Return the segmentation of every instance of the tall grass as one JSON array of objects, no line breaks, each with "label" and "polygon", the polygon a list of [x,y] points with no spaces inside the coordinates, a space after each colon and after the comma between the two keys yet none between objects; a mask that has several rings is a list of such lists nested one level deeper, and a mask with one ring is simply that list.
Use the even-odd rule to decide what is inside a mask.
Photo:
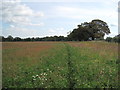
[{"label": "tall grass", "polygon": [[78,82],[77,81],[76,88],[80,87],[78,88],[112,88],[110,87],[114,88],[118,86],[118,76],[117,72],[118,72],[116,61],[118,59],[117,44],[112,43],[112,44],[104,42],[84,42],[80,43],[72,43],[72,47],[73,46],[77,44],[79,45],[74,48],[78,50],[72,50],[77,52],[73,55],[73,59],[75,63],[77,71],[77,73],[76,78]]},{"label": "tall grass", "polygon": [[[116,61],[118,56],[117,53],[117,44],[112,43],[100,42],[54,42],[56,43],[50,42],[34,43],[30,42],[32,43],[3,43],[3,87],[14,88],[105,88],[111,88],[109,87],[116,88],[118,85],[118,76],[117,71],[118,73]],[[23,50],[23,54],[21,53]]]}]

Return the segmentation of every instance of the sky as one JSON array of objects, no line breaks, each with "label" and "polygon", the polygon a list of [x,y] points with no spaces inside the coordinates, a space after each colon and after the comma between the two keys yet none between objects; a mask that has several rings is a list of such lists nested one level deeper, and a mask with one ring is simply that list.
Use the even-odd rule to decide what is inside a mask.
[{"label": "sky", "polygon": [[84,22],[90,22],[94,19],[99,19],[105,21],[108,25],[110,29],[111,33],[111,34],[104,36],[106,37],[111,36],[109,37],[113,37],[118,34],[118,4],[119,0],[74,0],[4,0],[2,1],[0,0],[0,20],[1,24],[0,25],[0,29],[2,36],[8,37],[6,36],[11,35],[14,37],[20,37],[24,38],[29,37],[36,37],[55,36],[53,35],[62,36],[66,36],[69,34],[67,33],[71,31],[75,28],[77,28],[77,24],[78,25]]}]

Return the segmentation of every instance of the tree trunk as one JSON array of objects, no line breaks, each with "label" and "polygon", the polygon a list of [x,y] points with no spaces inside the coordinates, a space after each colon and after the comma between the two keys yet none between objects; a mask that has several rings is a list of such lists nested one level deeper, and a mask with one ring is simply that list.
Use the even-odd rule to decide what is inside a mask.
[{"label": "tree trunk", "polygon": [[92,40],[94,40],[94,37],[92,37]]}]

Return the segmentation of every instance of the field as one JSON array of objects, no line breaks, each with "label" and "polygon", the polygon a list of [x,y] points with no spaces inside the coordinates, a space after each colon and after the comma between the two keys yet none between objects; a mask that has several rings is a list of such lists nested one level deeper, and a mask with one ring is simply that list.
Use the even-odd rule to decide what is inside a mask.
[{"label": "field", "polygon": [[3,70],[2,75],[3,73],[3,81],[2,79],[3,88],[110,88],[114,88],[118,87],[118,63],[117,65],[118,59],[118,46],[116,43],[100,42],[96,41],[92,42],[93,41],[89,42],[3,42],[3,49],[2,53],[3,55],[2,59]]}]

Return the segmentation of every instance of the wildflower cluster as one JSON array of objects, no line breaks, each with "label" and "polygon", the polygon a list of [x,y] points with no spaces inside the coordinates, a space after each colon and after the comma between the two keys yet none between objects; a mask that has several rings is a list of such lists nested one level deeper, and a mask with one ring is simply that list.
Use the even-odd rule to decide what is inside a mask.
[{"label": "wildflower cluster", "polygon": [[37,82],[41,82],[41,84],[43,84],[48,80],[47,77],[48,74],[44,72],[38,75],[37,73],[37,75],[33,75],[32,77],[32,81],[35,82],[39,81]]}]

